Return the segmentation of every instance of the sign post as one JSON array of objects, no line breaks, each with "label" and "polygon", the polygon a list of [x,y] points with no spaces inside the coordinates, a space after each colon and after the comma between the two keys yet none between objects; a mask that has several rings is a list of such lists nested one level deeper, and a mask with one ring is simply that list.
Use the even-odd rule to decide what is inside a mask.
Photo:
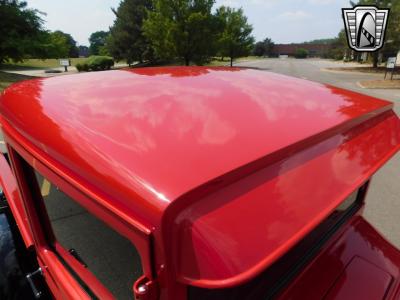
[{"label": "sign post", "polygon": [[396,57],[389,57],[387,60],[385,75],[384,79],[386,79],[387,73],[390,72],[391,72],[391,81],[393,78],[393,74],[395,69],[396,63]]},{"label": "sign post", "polygon": [[71,66],[71,60],[69,59],[61,59],[60,58],[59,63],[61,66],[64,66],[65,70],[66,73],[68,70],[68,66]]}]

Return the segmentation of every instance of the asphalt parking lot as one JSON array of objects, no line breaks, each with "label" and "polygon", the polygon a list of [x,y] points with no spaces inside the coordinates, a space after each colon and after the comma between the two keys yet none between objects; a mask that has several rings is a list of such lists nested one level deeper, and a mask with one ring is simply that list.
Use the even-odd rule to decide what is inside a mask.
[{"label": "asphalt parking lot", "polygon": [[[399,116],[400,114],[400,89],[364,89],[357,84],[358,81],[371,79],[382,79],[384,75],[378,74],[369,74],[350,72],[335,72],[326,70],[327,68],[349,66],[350,64],[319,59],[309,59],[301,60],[287,58],[289,59],[265,59],[238,63],[237,66],[257,68],[265,70],[328,84],[355,91],[372,96],[388,100],[395,103],[394,109]],[[367,203],[364,214],[368,220],[389,240],[400,249],[400,152],[375,174],[367,196]]]}]

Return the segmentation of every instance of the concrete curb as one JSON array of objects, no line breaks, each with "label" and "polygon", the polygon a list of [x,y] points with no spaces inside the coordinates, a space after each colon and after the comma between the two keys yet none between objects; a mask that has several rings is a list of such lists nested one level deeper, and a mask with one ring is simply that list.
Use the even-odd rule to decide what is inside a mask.
[{"label": "concrete curb", "polygon": [[400,88],[392,87],[369,87],[365,86],[359,81],[355,84],[361,88],[366,89],[370,89],[374,90],[372,89],[381,90],[400,90]]},{"label": "concrete curb", "polygon": [[333,70],[325,68],[322,68],[321,71],[334,73],[345,74],[365,75],[376,76],[385,75],[382,73],[377,73],[363,72],[353,71],[337,70]]},{"label": "concrete curb", "polygon": [[367,89],[369,89],[363,85],[362,84],[359,80],[357,83],[356,81],[356,85],[360,87],[360,88]]}]

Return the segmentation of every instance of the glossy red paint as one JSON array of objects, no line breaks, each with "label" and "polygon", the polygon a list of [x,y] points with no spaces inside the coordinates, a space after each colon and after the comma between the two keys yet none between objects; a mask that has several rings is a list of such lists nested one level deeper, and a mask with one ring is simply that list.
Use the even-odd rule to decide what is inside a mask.
[{"label": "glossy red paint", "polygon": [[[327,216],[344,198],[370,178],[374,172],[400,148],[400,122],[393,112],[391,103],[334,87],[265,72],[233,68],[171,67],[138,69],[93,73],[34,80],[15,84],[5,91],[0,102],[1,122],[7,142],[30,163],[59,178],[60,184],[69,185],[90,210],[95,211],[98,204],[151,238],[154,248],[154,262],[145,269],[155,269],[159,280],[162,298],[185,299],[185,284],[207,287],[227,287],[248,281],[276,260]],[[119,223],[109,217],[110,223]]]},{"label": "glossy red paint", "polygon": [[[359,117],[371,117],[381,111],[390,109],[391,105],[387,102],[362,96],[311,82],[253,70],[194,68],[152,68],[146,69],[90,73],[73,76],[63,76],[24,82],[13,85],[4,93],[0,108],[4,119],[32,144],[67,168],[114,196],[114,204],[125,206],[127,214],[131,214],[148,226],[155,223],[168,205],[180,196],[197,187],[228,172],[315,135],[347,122],[360,122]],[[137,201],[138,196],[146,201]]]},{"label": "glossy red paint", "polygon": [[320,253],[283,292],[277,299],[306,299],[310,300],[329,299],[398,299],[396,292],[400,286],[400,251],[394,247],[381,236],[369,223],[359,216],[355,216],[324,248]]},{"label": "glossy red paint", "polygon": [[21,235],[27,248],[33,245],[32,234],[29,225],[28,219],[26,213],[18,188],[16,180],[14,176],[8,163],[3,155],[0,155],[0,186],[3,192],[6,199],[10,199],[9,206],[15,219],[17,224],[18,224]]},{"label": "glossy red paint", "polygon": [[385,114],[346,132],[336,135],[306,149],[269,165],[265,168],[214,192],[184,209],[175,220],[176,228],[172,231],[173,243],[172,253],[177,253],[175,262],[181,280],[189,284],[205,287],[233,286],[244,282],[270,265],[285,253],[323,220],[350,194],[360,186],[400,147],[400,122],[393,112]]}]

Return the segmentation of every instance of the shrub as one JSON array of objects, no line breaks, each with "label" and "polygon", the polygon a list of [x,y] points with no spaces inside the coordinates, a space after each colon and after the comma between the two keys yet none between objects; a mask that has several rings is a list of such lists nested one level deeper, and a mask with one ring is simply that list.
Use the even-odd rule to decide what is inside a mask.
[{"label": "shrub", "polygon": [[114,61],[113,58],[106,56],[90,56],[87,60],[86,62],[90,70],[95,71],[104,70],[108,70],[114,65]]},{"label": "shrub", "polygon": [[114,61],[113,58],[106,56],[91,56],[83,62],[79,63],[75,66],[77,68],[78,72],[86,71],[93,71],[108,70],[114,65]]},{"label": "shrub", "polygon": [[306,58],[308,55],[308,50],[307,50],[303,48],[298,48],[297,50],[296,48],[295,57],[296,58]]},{"label": "shrub", "polygon": [[85,71],[85,72],[89,71],[89,66],[86,62],[82,62],[82,63],[75,64],[77,65],[75,66],[79,73],[80,72]]}]

